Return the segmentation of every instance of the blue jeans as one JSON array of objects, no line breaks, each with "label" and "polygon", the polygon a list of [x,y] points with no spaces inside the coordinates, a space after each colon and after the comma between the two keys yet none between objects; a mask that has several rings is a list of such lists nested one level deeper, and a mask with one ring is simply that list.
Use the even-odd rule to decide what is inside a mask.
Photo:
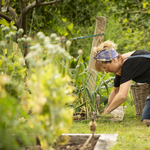
[{"label": "blue jeans", "polygon": [[150,119],[150,95],[148,95],[146,100],[145,103],[145,104],[142,115],[142,120],[146,119]]}]

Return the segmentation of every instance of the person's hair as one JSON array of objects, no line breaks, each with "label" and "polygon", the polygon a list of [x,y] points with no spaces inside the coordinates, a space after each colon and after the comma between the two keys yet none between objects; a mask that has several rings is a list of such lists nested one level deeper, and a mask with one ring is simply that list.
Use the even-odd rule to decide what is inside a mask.
[{"label": "person's hair", "polygon": [[[106,63],[111,63],[112,61],[113,60],[108,61],[104,61],[96,60],[95,65],[95,67],[96,71],[101,72],[101,66],[103,63],[108,64]],[[121,54],[119,52],[117,58],[116,56],[117,59],[121,58]]]},{"label": "person's hair", "polygon": [[116,51],[117,47],[117,43],[116,45],[113,41],[108,40],[102,43],[98,46],[93,48],[93,52],[94,56],[98,53],[102,51],[104,49],[108,50],[111,49],[115,49]]},{"label": "person's hair", "polygon": [[[116,51],[117,47],[117,46],[118,45],[113,42],[109,40],[108,40],[104,42],[99,45],[100,46],[94,47],[93,51],[94,55],[95,55],[100,52],[104,49],[108,50],[111,49],[115,49]],[[104,61],[96,60],[95,64],[95,68],[99,73],[101,70],[101,65],[104,63],[111,63],[112,61],[113,60],[108,61]],[[116,57],[118,60],[121,56],[120,52],[119,54],[118,52],[118,56]]]}]

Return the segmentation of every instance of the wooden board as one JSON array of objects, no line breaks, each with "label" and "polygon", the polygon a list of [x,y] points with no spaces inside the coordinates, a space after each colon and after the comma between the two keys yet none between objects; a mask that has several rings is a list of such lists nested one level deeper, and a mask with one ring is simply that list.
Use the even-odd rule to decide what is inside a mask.
[{"label": "wooden board", "polygon": [[116,143],[118,134],[101,134],[101,136],[100,136],[98,141],[95,146],[94,150],[109,150],[110,148],[111,147]]},{"label": "wooden board", "polygon": [[[99,35],[101,36],[95,36],[93,39],[91,51],[89,61],[88,68],[88,72],[89,70],[92,74],[92,75],[89,80],[88,82],[88,86],[91,88],[89,88],[91,92],[94,91],[95,85],[95,80],[94,82],[93,77],[94,77],[96,81],[96,73],[92,70],[95,70],[95,60],[93,58],[93,48],[96,47],[102,43],[104,38],[104,35]],[[105,33],[106,23],[107,18],[106,20],[106,18],[101,16],[97,16],[95,29],[94,34],[95,35]]]}]

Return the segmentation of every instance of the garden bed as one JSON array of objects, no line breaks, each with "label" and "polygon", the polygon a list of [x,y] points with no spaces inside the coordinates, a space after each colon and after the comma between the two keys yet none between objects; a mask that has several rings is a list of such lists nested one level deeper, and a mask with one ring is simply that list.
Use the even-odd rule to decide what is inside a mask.
[{"label": "garden bed", "polygon": [[[89,138],[92,135],[90,134],[61,134],[63,135],[59,138],[61,139],[62,137],[64,141],[64,139],[69,139],[69,141],[64,145],[59,145],[59,150],[105,150],[103,149],[107,150],[114,144],[117,139],[117,134],[94,134],[93,142],[91,142],[91,140],[88,142],[87,142]],[[82,146],[85,145],[86,142],[86,146]]]}]

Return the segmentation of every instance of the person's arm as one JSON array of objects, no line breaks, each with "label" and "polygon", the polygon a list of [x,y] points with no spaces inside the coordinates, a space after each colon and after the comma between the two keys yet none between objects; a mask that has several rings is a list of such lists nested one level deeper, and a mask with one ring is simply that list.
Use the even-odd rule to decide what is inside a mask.
[{"label": "person's arm", "polygon": [[114,98],[111,103],[104,112],[104,114],[109,113],[115,109],[123,103],[126,99],[128,92],[130,86],[131,80],[128,81],[120,85],[119,91]]},{"label": "person's arm", "polygon": [[113,87],[113,89],[110,94],[109,97],[108,102],[108,104],[109,106],[118,92],[119,91],[119,87]]}]

